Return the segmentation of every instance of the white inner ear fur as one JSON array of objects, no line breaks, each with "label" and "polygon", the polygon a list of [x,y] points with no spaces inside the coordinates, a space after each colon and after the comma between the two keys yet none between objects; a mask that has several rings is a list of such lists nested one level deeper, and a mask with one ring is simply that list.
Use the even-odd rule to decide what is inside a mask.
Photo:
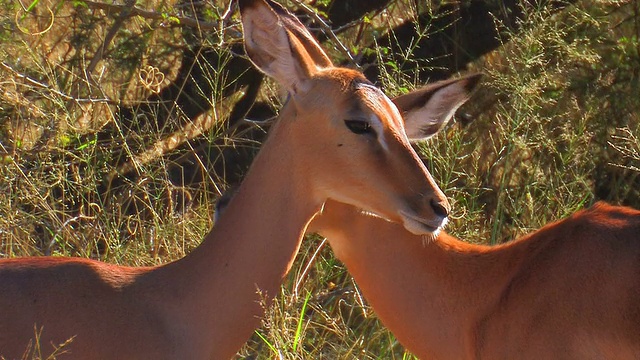
[{"label": "white inner ear fur", "polygon": [[291,46],[289,40],[289,36],[281,21],[273,11],[267,8],[259,7],[247,11],[243,16],[243,28],[244,32],[245,46],[253,63],[263,72],[277,81],[289,92],[294,93],[301,88],[303,80],[301,76],[301,70],[297,64],[295,59],[291,52]]},{"label": "white inner ear fur", "polygon": [[469,94],[465,87],[465,83],[454,83],[436,91],[423,107],[410,110],[404,113],[405,130],[409,139],[413,141],[426,139],[436,134],[449,121],[456,111],[468,98]]}]

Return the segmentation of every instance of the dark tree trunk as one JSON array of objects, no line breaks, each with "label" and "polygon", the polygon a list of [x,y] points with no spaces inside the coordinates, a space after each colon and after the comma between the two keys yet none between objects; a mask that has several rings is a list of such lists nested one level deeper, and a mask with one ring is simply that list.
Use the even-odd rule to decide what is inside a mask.
[{"label": "dark tree trunk", "polygon": [[379,11],[387,7],[391,2],[391,0],[350,0],[346,1],[338,0],[334,0],[325,8],[320,7],[327,15],[329,21],[334,28],[340,27],[352,22],[362,19],[367,13]]}]

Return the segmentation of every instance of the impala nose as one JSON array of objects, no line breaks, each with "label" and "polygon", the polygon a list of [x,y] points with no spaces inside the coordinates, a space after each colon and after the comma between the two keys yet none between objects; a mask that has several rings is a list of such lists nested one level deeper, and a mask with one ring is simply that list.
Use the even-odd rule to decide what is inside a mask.
[{"label": "impala nose", "polygon": [[443,218],[447,218],[450,210],[450,206],[448,203],[444,202],[437,201],[433,199],[429,202],[433,210],[436,215]]}]

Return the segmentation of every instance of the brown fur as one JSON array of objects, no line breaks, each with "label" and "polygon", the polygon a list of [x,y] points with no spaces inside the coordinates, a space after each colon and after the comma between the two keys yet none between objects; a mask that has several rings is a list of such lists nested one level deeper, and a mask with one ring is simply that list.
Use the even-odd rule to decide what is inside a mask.
[{"label": "brown fur", "polygon": [[424,237],[411,234],[396,224],[363,214],[351,206],[330,201],[310,225],[310,229],[326,236],[337,257],[342,260],[381,320],[411,352],[424,359],[640,359],[640,211],[600,203],[512,242],[494,247],[468,244],[444,233],[426,243]]}]

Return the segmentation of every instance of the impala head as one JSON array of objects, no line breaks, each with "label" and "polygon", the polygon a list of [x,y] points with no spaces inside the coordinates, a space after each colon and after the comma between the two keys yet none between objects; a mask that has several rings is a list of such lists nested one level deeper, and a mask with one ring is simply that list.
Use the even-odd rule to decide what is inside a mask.
[{"label": "impala head", "polygon": [[286,155],[295,158],[293,172],[303,172],[310,192],[322,201],[328,198],[353,205],[395,222],[402,223],[410,231],[417,234],[427,234],[438,230],[445,224],[450,208],[449,203],[410,145],[402,116],[411,121],[411,135],[434,135],[452,115],[456,108],[466,100],[476,81],[470,78],[468,82],[454,86],[444,86],[441,91],[410,94],[399,98],[396,105],[358,71],[336,67],[302,24],[281,6],[269,0],[239,0],[242,19],[246,52],[256,66],[284,86],[290,96],[277,124],[281,141],[291,141],[291,148],[300,150]]}]

